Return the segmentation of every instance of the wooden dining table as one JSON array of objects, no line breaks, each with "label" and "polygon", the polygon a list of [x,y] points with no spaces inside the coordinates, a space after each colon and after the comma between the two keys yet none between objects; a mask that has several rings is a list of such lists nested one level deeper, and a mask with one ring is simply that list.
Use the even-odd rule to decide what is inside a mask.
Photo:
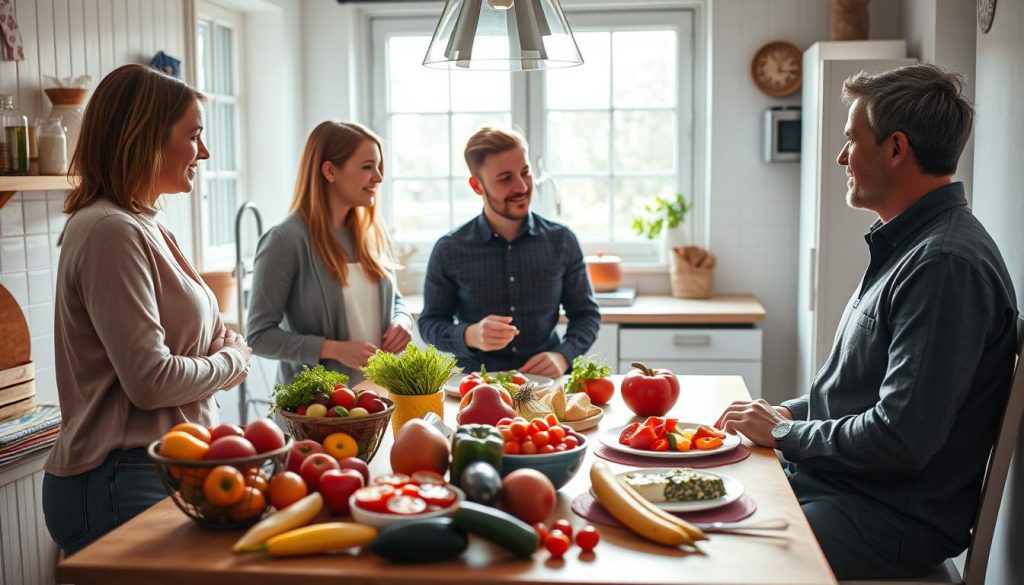
[{"label": "wooden dining table", "polygon": [[[339,553],[275,559],[261,553],[234,555],[230,548],[243,531],[203,529],[178,510],[170,497],[58,564],[59,583],[118,585],[153,584],[195,585],[314,585],[323,583],[368,584],[530,583],[539,584],[645,584],[836,585],[835,579],[789,485],[775,452],[746,443],[752,450],[748,459],[709,470],[738,479],[758,508],[747,521],[778,519],[788,521],[788,529],[760,534],[713,533],[695,549],[665,547],[644,540],[626,528],[597,525],[602,539],[593,553],[583,553],[574,545],[563,559],[555,560],[542,547],[529,559],[521,559],[475,536],[465,554],[453,560],[424,564],[393,564],[367,550],[355,549]],[[729,403],[750,398],[739,376],[680,376],[681,396],[669,415],[688,422],[712,423]],[[590,489],[589,469],[598,458],[594,453],[600,431],[630,422],[632,415],[618,395],[620,376],[615,378],[616,394],[596,429],[585,431],[589,445],[581,471],[558,492],[556,507],[548,522],[565,517],[577,528],[590,522],[577,516],[569,509],[574,498]],[[393,437],[389,426],[383,444],[370,465],[373,475],[390,471],[389,454]],[[452,424],[458,403],[448,397],[445,407],[445,420]],[[623,464],[609,463],[616,472],[631,469]]]}]

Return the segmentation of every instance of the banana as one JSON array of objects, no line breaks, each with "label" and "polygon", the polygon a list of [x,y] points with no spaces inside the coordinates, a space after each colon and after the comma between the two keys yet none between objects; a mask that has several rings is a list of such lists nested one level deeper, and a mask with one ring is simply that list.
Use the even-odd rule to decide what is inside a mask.
[{"label": "banana", "polygon": [[340,550],[368,544],[376,538],[378,530],[372,527],[354,523],[334,522],[329,522],[302,527],[270,538],[266,544],[266,551],[273,556],[291,556],[325,552],[335,550]]},{"label": "banana", "polygon": [[261,550],[269,539],[275,536],[305,525],[312,521],[323,508],[324,502],[320,493],[314,492],[283,509],[276,512],[253,526],[233,546],[234,553],[253,552]]},{"label": "banana", "polygon": [[604,462],[598,461],[592,465],[590,474],[593,489],[598,499],[615,518],[639,535],[657,543],[675,547],[686,544],[692,545],[694,541],[690,534],[675,524],[653,513],[625,490],[623,485]]},{"label": "banana", "polygon": [[615,479],[623,488],[625,492],[635,499],[642,506],[657,516],[677,526],[689,535],[694,541],[701,540],[707,540],[708,538],[702,530],[681,518],[673,515],[660,508],[642,496],[630,485],[616,475]]}]

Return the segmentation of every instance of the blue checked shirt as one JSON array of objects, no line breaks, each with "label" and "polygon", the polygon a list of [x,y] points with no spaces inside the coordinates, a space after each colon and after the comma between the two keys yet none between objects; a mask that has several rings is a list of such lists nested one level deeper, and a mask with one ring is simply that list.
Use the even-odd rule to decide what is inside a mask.
[{"label": "blue checked shirt", "polygon": [[[419,320],[420,333],[425,341],[454,354],[465,371],[479,370],[481,365],[492,371],[518,369],[533,355],[546,351],[560,352],[569,362],[589,349],[596,338],[600,322],[600,313],[589,282],[578,240],[569,228],[530,213],[519,236],[510,243],[494,232],[483,214],[451,232],[437,242],[430,257],[424,287],[424,308]],[[488,352],[468,348],[463,340],[466,327],[492,314],[513,317],[512,324],[519,328],[519,333],[504,349]],[[555,330],[561,306],[569,320],[566,335],[560,340]]]}]

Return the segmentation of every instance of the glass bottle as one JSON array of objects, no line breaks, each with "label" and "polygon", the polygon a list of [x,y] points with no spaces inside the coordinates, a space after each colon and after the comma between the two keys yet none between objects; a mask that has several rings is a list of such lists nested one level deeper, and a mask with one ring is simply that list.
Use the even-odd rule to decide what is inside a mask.
[{"label": "glass bottle", "polygon": [[39,161],[39,173],[45,175],[62,175],[67,173],[68,167],[68,145],[67,134],[60,117],[51,117],[38,122],[36,142]]},{"label": "glass bottle", "polygon": [[0,124],[3,128],[4,141],[0,151],[4,162],[0,162],[0,174],[17,175],[25,175],[29,172],[28,118],[15,108],[13,96],[3,94],[0,98]]}]

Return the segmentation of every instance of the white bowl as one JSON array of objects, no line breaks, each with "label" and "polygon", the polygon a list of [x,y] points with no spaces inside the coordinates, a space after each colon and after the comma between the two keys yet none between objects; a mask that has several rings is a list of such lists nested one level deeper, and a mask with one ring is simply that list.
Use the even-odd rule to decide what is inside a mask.
[{"label": "white bowl", "polygon": [[457,497],[455,502],[446,508],[409,515],[393,514],[373,512],[362,508],[356,503],[355,494],[351,495],[349,501],[352,518],[358,523],[375,527],[381,528],[411,520],[427,518],[451,516],[465,498],[465,493],[456,486],[449,484],[447,486],[455,492]]}]

